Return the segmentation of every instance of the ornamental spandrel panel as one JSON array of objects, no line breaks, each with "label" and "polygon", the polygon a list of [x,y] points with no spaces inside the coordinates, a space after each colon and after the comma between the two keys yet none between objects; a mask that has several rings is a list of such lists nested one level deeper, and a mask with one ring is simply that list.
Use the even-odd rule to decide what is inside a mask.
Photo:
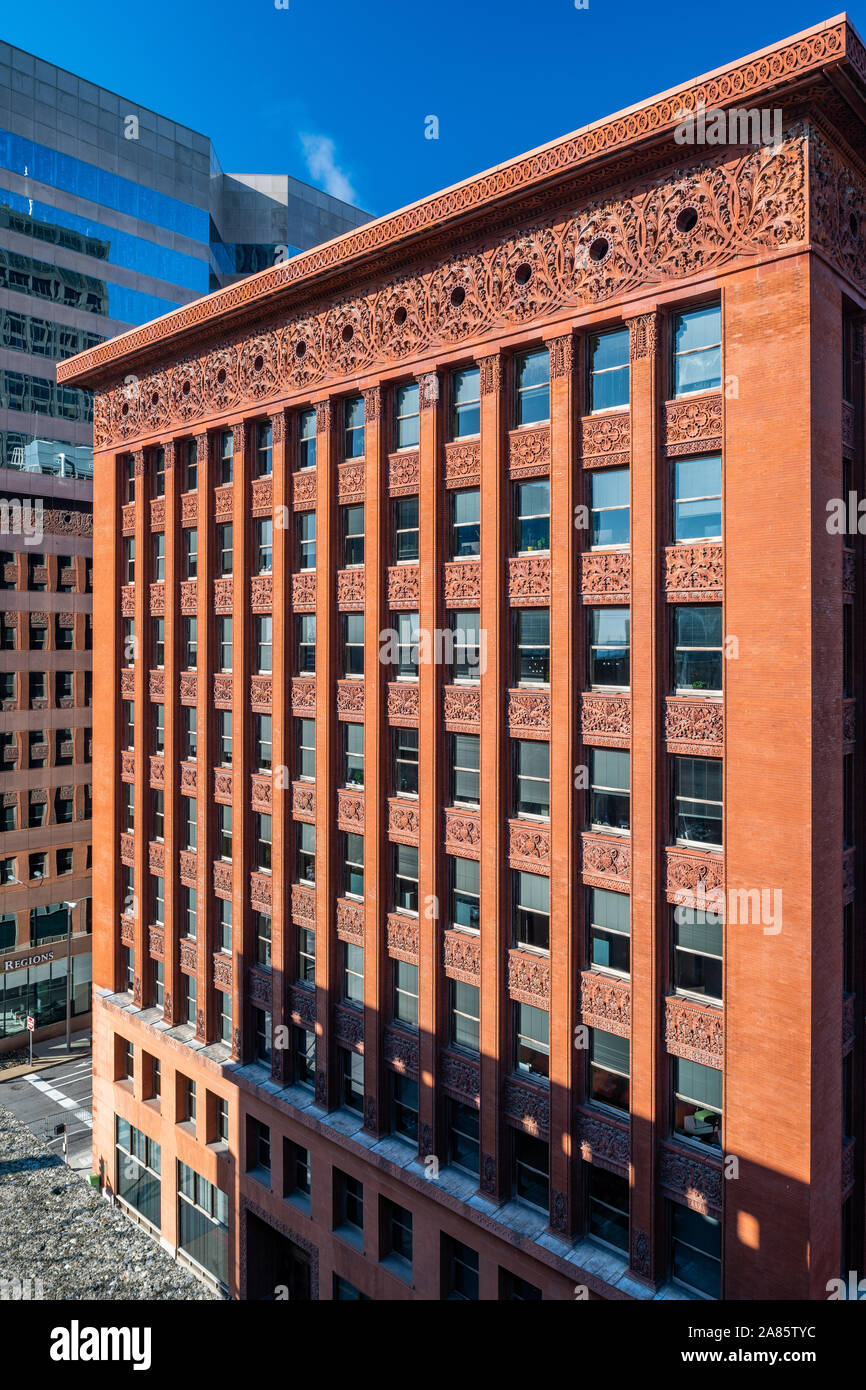
[{"label": "ornamental spandrel panel", "polygon": [[289,990],[289,1004],[290,1016],[293,1023],[310,1031],[314,1030],[316,1021],[316,1005],[315,994],[313,990],[306,990],[302,987],[295,986]]},{"label": "ornamental spandrel panel", "polygon": [[510,477],[515,480],[548,475],[550,468],[550,431],[549,426],[520,428],[510,431],[507,444],[508,466]]},{"label": "ornamental spandrel panel", "polygon": [[363,1054],[364,1026],[362,1010],[346,1005],[338,1005],[334,1011],[334,1035],[342,1043],[347,1045],[360,1054]]},{"label": "ornamental spandrel panel", "polygon": [[852,601],[856,593],[856,554],[854,550],[848,547],[844,547],[842,552],[843,562],[842,590],[844,601]]},{"label": "ornamental spandrel panel", "polygon": [[197,953],[198,949],[196,941],[186,938],[182,938],[179,943],[179,956],[180,968],[184,973],[195,974],[197,969]]},{"label": "ornamental spandrel panel", "polygon": [[317,493],[316,470],[314,469],[302,470],[293,474],[292,485],[293,510],[307,510],[315,507]]},{"label": "ornamental spandrel panel", "polygon": [[316,604],[316,571],[293,573],[291,577],[291,597],[292,607],[298,612],[314,612]]},{"label": "ornamental spandrel panel", "polygon": [[512,869],[541,874],[550,874],[550,824],[519,819],[511,819],[509,823],[509,864]]},{"label": "ornamental spandrel panel", "polygon": [[193,762],[181,762],[180,789],[182,794],[190,796],[195,796],[197,792],[197,764]]},{"label": "ornamental spandrel panel", "polygon": [[705,1159],[673,1144],[661,1144],[659,1152],[659,1184],[663,1191],[681,1201],[692,1210],[717,1218],[721,1215],[722,1206],[723,1180],[721,1165],[709,1158]]},{"label": "ornamental spandrel panel", "polygon": [[478,685],[444,686],[443,697],[443,711],[446,727],[449,732],[462,732],[477,733],[480,728],[480,689]]},{"label": "ornamental spandrel panel", "polygon": [[479,562],[474,560],[448,562],[444,566],[444,599],[447,607],[476,607],[480,603],[481,585],[481,567]]},{"label": "ornamental spandrel panel", "polygon": [[[259,712],[270,713],[272,698],[272,676],[254,675],[250,679],[250,703],[252,712]],[[294,697],[294,681],[292,687]]]},{"label": "ornamental spandrel panel", "polygon": [[164,531],[165,525],[166,509],[164,497],[150,499],[150,530],[153,532],[160,531]]},{"label": "ornamental spandrel panel", "polygon": [[667,697],[665,704],[665,736],[668,753],[713,756],[722,756],[724,751],[724,711],[721,699],[697,699],[682,697]]},{"label": "ornamental spandrel panel", "polygon": [[220,673],[213,676],[213,702],[215,707],[219,709],[228,709],[232,708],[233,690],[233,678],[231,674]]},{"label": "ornamental spandrel panel", "polygon": [[122,944],[127,946],[134,947],[135,931],[135,926],[133,918],[125,915],[120,918],[120,939]]},{"label": "ornamental spandrel panel", "polygon": [[676,847],[667,847],[665,851],[666,857],[666,889],[667,901],[689,907],[708,907],[705,901],[706,895],[712,894],[714,902],[718,894],[724,892],[724,857],[720,854],[690,851]]},{"label": "ornamental spandrel panel", "polygon": [[196,526],[198,518],[197,494],[194,492],[186,493],[181,496],[181,526]]},{"label": "ornamental spandrel panel", "polygon": [[292,783],[292,815],[294,819],[310,823],[315,823],[316,799],[316,792],[315,783],[298,781]]},{"label": "ornamental spandrel panel", "polygon": [[197,859],[196,854],[188,851],[181,851],[179,854],[179,876],[181,881],[190,886],[195,887],[197,876]]},{"label": "ornamental spandrel panel", "polygon": [[[126,585],[121,587],[121,614],[125,617],[133,617],[135,610],[135,590],[133,585]],[[11,577],[7,573],[6,580],[10,578],[14,581],[16,577],[14,573]],[[15,567],[5,566],[7,570]]]},{"label": "ornamental spandrel panel", "polygon": [[850,1050],[856,1038],[856,997],[852,994],[843,994],[842,1043],[843,1052]]},{"label": "ornamental spandrel panel", "polygon": [[507,984],[509,997],[513,1000],[546,1010],[550,1008],[550,964],[549,959],[528,951],[515,949],[508,952]]},{"label": "ornamental spandrel panel", "polygon": [[135,755],[133,751],[121,751],[120,765],[121,779],[130,782],[134,780],[135,768]]},{"label": "ornamental spandrel panel", "polygon": [[445,488],[456,488],[476,486],[480,485],[480,439],[466,441],[462,440],[446,443],[445,448]]},{"label": "ornamental spandrel panel", "polygon": [[273,508],[273,480],[271,475],[251,480],[251,508],[253,515],[259,516],[271,514]]},{"label": "ornamental spandrel panel", "polygon": [[153,958],[160,960],[164,959],[164,930],[154,926],[148,926],[148,935],[149,955]]},{"label": "ornamental spandrel panel", "polygon": [[344,898],[338,898],[336,904],[336,931],[339,938],[344,941],[363,946],[365,934],[365,913],[363,904]]},{"label": "ornamental spandrel panel", "polygon": [[233,774],[230,770],[215,769],[213,775],[213,795],[216,802],[223,805],[231,805],[233,793]]},{"label": "ornamental spandrel panel", "polygon": [[389,608],[395,610],[405,609],[416,610],[420,601],[420,589],[419,566],[414,563],[389,567],[387,574],[387,603]]},{"label": "ornamental spandrel panel", "polygon": [[250,874],[250,900],[254,908],[259,908],[270,912],[273,896],[273,886],[271,877],[267,874],[257,872]]},{"label": "ornamental spandrel panel", "polygon": [[514,737],[548,739],[550,732],[550,698],[548,690],[520,689],[512,689],[507,692],[507,720],[510,734]]},{"label": "ornamental spandrel panel", "polygon": [[703,542],[669,546],[665,550],[665,587],[667,602],[686,602],[708,598],[717,599],[722,597],[724,577],[723,550],[721,543]]},{"label": "ornamental spandrel panel", "polygon": [[220,861],[215,861],[212,866],[213,874],[213,886],[216,896],[227,899],[232,897],[232,871],[231,864]]},{"label": "ornamental spandrel panel", "polygon": [[272,802],[273,784],[270,776],[256,774],[251,776],[250,782],[251,790],[251,808],[253,812],[271,815],[273,807]]},{"label": "ornamental spandrel panel", "polygon": [[581,463],[584,468],[597,468],[611,466],[627,466],[630,461],[631,440],[630,435],[630,411],[624,410],[583,417],[580,422],[579,433],[579,444]]},{"label": "ornamental spandrel panel", "polygon": [[857,703],[855,699],[845,699],[843,703],[843,741],[847,743],[854,743],[856,739],[856,707]]},{"label": "ornamental spandrel panel", "polygon": [[630,1134],[627,1120],[617,1121],[610,1117],[582,1107],[577,1114],[577,1140],[581,1158],[585,1161],[614,1173],[627,1177],[630,1157]]},{"label": "ornamental spandrel panel", "polygon": [[628,893],[630,889],[631,871],[631,847],[629,838],[607,836],[586,831],[581,837],[581,872],[584,885]]},{"label": "ornamental spandrel panel", "polygon": [[365,800],[363,792],[342,788],[337,791],[337,822],[339,828],[350,833],[364,834],[365,809]]},{"label": "ornamental spandrel panel", "polygon": [[413,845],[418,845],[420,822],[419,803],[399,798],[391,798],[388,803],[388,837],[392,842]]},{"label": "ornamental spandrel panel", "polygon": [[480,935],[473,933],[449,929],[443,933],[443,965],[446,976],[477,987],[480,983],[481,955]]},{"label": "ornamental spandrel panel", "polygon": [[149,761],[149,783],[152,788],[163,788],[165,785],[165,763],[162,757],[152,756]]},{"label": "ornamental spandrel panel", "polygon": [[383,1044],[383,1059],[394,1071],[411,1076],[417,1076],[419,1067],[419,1045],[418,1038],[396,1027],[385,1028]]},{"label": "ornamental spandrel panel", "polygon": [[291,910],[292,920],[297,924],[306,926],[313,925],[316,917],[315,890],[302,884],[293,884],[291,891]]},{"label": "ornamental spandrel panel", "polygon": [[443,1050],[440,1055],[440,1084],[447,1093],[461,1102],[476,1106],[480,1105],[480,1066],[470,1059],[454,1052]]},{"label": "ornamental spandrel panel", "polygon": [[547,606],[550,601],[550,557],[546,555],[509,557],[508,562],[508,599],[511,604],[519,606]]},{"label": "ornamental spandrel panel", "polygon": [[626,604],[630,602],[631,586],[631,559],[629,550],[610,551],[584,551],[579,555],[581,596],[584,603]]},{"label": "ornamental spandrel panel", "polygon": [[445,848],[446,853],[473,859],[480,859],[480,817],[478,813],[446,808],[444,812]]},{"label": "ornamental spandrel panel", "polygon": [[631,727],[631,705],[630,696],[590,693],[580,695],[580,734],[583,742],[592,746],[626,748],[630,747]]},{"label": "ornamental spandrel panel", "polygon": [[121,528],[124,535],[134,535],[135,529],[135,502],[123,505],[121,512]]},{"label": "ornamental spandrel panel", "polygon": [[663,419],[664,446],[668,456],[682,456],[707,452],[721,452],[723,431],[722,397],[720,391],[704,395],[666,402]]},{"label": "ornamental spandrel panel", "polygon": [[365,465],[364,460],[340,463],[337,468],[337,499],[340,504],[363,502],[365,494]]},{"label": "ornamental spandrel panel", "polygon": [[704,1066],[722,1069],[724,1057],[724,1012],[719,1008],[714,1008],[675,996],[665,998],[664,1012],[665,1044],[669,1054],[699,1063]]},{"label": "ornamental spandrel panel", "polygon": [[336,581],[337,605],[340,611],[363,611],[365,591],[365,571],[363,567],[343,569],[337,572]]},{"label": "ornamental spandrel panel", "polygon": [[418,494],[420,484],[420,456],[418,451],[399,451],[388,456],[388,485],[390,497]]},{"label": "ornamental spandrel panel", "polygon": [[134,670],[124,669],[120,673],[120,692],[123,699],[133,699],[135,692],[135,674]]},{"label": "ornamental spandrel panel", "polygon": [[165,612],[165,586],[164,582],[154,582],[149,587],[149,610],[152,616],[162,616]]},{"label": "ornamental spandrel panel", "polygon": [[128,865],[133,864],[134,844],[133,836],[128,834],[124,834],[120,836],[120,857],[122,862]]},{"label": "ornamental spandrel panel", "polygon": [[233,489],[232,484],[214,489],[213,495],[214,515],[217,521],[231,521],[233,513]]},{"label": "ornamental spandrel panel", "polygon": [[505,1082],[503,1108],[506,1117],[514,1122],[532,1136],[546,1140],[549,1135],[550,1102],[547,1088],[529,1083],[523,1083],[513,1078],[507,1078]]},{"label": "ornamental spandrel panel", "polygon": [[315,680],[306,678],[292,678],[292,712],[294,716],[315,716]]},{"label": "ornamental spandrel panel", "polygon": [[180,610],[182,614],[188,614],[195,615],[197,611],[197,580],[195,579],[181,581],[180,588]]},{"label": "ornamental spandrel panel", "polygon": [[224,577],[213,580],[213,592],[212,596],[214,612],[221,614],[231,614],[233,609],[233,577]]},{"label": "ornamental spandrel panel", "polygon": [[345,680],[337,681],[337,717],[363,717],[365,702],[364,682],[358,680]]},{"label": "ornamental spandrel panel", "polygon": [[417,727],[419,715],[419,688],[417,683],[390,682],[387,687],[387,717],[390,724],[397,727]]},{"label": "ornamental spandrel panel", "polygon": [[586,1024],[623,1037],[629,1037],[631,1025],[631,988],[627,981],[585,970],[580,977],[580,1008],[581,1020]]},{"label": "ornamental spandrel panel", "polygon": [[179,693],[181,703],[187,705],[193,705],[197,703],[197,691],[198,681],[196,672],[185,672],[180,674],[179,681]]},{"label": "ornamental spandrel panel", "polygon": [[213,983],[219,989],[225,991],[231,991],[233,975],[233,964],[231,955],[217,952],[212,958]]},{"label": "ornamental spandrel panel", "polygon": [[151,872],[159,873],[163,873],[165,868],[165,845],[161,842],[150,842],[148,846],[148,867]]},{"label": "ornamental spandrel panel", "polygon": [[388,955],[411,964],[418,965],[419,947],[419,920],[399,913],[389,913],[386,920],[386,943]]},{"label": "ornamental spandrel panel", "polygon": [[266,1011],[270,1012],[272,1008],[273,990],[273,981],[269,972],[259,969],[250,969],[247,978],[247,996],[251,1003],[263,1007]]},{"label": "ornamental spandrel panel", "polygon": [[267,613],[272,611],[273,605],[273,575],[259,575],[251,577],[250,584],[250,603],[252,611],[258,613]]}]

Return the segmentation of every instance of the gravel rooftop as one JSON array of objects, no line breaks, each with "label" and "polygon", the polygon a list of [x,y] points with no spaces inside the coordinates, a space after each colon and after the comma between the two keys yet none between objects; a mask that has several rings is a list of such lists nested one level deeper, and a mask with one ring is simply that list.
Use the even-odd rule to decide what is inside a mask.
[{"label": "gravel rooftop", "polygon": [[167,1300],[196,1301],[216,1299],[216,1295],[186,1271],[143,1230],[106,1201],[12,1114],[0,1106],[0,1297],[7,1281],[29,1281],[30,1296],[51,1300]]}]

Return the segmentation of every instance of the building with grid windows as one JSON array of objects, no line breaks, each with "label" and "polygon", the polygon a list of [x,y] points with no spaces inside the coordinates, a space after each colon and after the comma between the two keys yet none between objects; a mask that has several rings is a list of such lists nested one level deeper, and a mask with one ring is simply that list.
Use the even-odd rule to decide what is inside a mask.
[{"label": "building with grid windows", "polygon": [[[62,364],[62,384],[96,392],[94,868],[95,1164],[131,1210],[237,1296],[349,1299],[814,1299],[863,1257],[863,545],[856,526],[837,524],[842,500],[863,492],[863,313],[866,303],[865,50],[844,16],[562,139]],[[703,106],[727,114],[725,144],[698,143],[682,113]],[[765,145],[747,110],[780,112],[781,137]]]}]

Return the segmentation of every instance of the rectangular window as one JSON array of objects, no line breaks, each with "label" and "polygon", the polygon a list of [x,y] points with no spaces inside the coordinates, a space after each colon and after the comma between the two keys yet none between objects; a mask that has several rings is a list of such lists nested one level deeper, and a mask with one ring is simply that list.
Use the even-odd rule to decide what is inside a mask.
[{"label": "rectangular window", "polygon": [[630,827],[630,755],[628,751],[602,748],[589,748],[590,801],[590,825],[592,829],[599,830],[628,832]]},{"label": "rectangular window", "polygon": [[713,1299],[721,1297],[721,1227],[718,1220],[676,1203],[670,1203],[671,1223],[671,1277],[677,1283]]},{"label": "rectangular window", "polygon": [[587,1197],[587,1233],[606,1245],[621,1251],[628,1252],[629,1228],[629,1186],[628,1179],[591,1164],[585,1164]]},{"label": "rectangular window", "polygon": [[259,813],[253,813],[253,867],[256,872],[270,873],[272,858],[272,819],[270,815]]},{"label": "rectangular window", "polygon": [[181,801],[182,811],[182,823],[185,842],[184,847],[187,851],[194,852],[197,846],[197,801],[193,798],[183,797]]},{"label": "rectangular window", "polygon": [[293,1031],[294,1053],[293,1051],[294,1077],[294,1083],[313,1090],[315,1081],[315,1062],[316,1036],[314,1032],[295,1027]]},{"label": "rectangular window", "polygon": [[455,682],[468,682],[477,683],[480,679],[483,652],[479,610],[459,610],[453,609],[449,611],[451,644],[450,659],[450,679]]},{"label": "rectangular window", "polygon": [[418,848],[414,846],[395,844],[393,848],[394,852],[395,909],[418,916]]},{"label": "rectangular window", "polygon": [[270,969],[272,964],[271,947],[272,935],[270,915],[259,911],[253,911],[253,928],[256,944],[256,964],[263,968]]},{"label": "rectangular window", "polygon": [[476,986],[452,979],[449,983],[450,995],[450,1013],[451,1019],[450,1040],[452,1044],[477,1054],[480,1049],[480,989]]},{"label": "rectangular window", "polygon": [[153,497],[165,497],[165,453],[163,447],[158,447],[153,452],[153,472],[154,486]]},{"label": "rectangular window", "polygon": [[152,713],[152,751],[154,755],[163,756],[165,747],[165,706],[161,703],[153,703],[151,707]]},{"label": "rectangular window", "polygon": [[185,670],[195,670],[197,665],[197,617],[185,616],[182,620],[182,661]]},{"label": "rectangular window", "polygon": [[267,715],[253,715],[253,753],[254,765],[258,771],[270,771],[272,766],[272,717]]},{"label": "rectangular window", "polygon": [[316,512],[312,510],[296,512],[297,546],[297,562],[299,571],[309,571],[315,569],[316,561]]},{"label": "rectangular window", "polygon": [[165,900],[165,890],[164,879],[160,876],[151,876],[152,922],[158,926],[164,925]]},{"label": "rectangular window", "polygon": [[394,499],[393,506],[394,564],[417,562],[419,558],[419,500],[416,495]]},{"label": "rectangular window", "polygon": [[721,306],[717,304],[673,315],[672,327],[674,396],[678,397],[721,388]]},{"label": "rectangular window", "polygon": [[480,1142],[479,1111],[473,1107],[450,1099],[446,1101],[448,1158],[449,1163],[477,1177],[480,1171]]},{"label": "rectangular window", "polygon": [[674,540],[678,543],[692,543],[701,539],[722,540],[721,498],[722,482],[722,461],[720,455],[706,455],[696,458],[674,460]]},{"label": "rectangular window", "polygon": [[219,616],[216,620],[217,652],[218,669],[223,672],[231,672],[233,665],[233,618],[228,616]]},{"label": "rectangular window", "polygon": [[315,780],[315,756],[316,744],[314,719],[297,719],[297,736],[298,758],[297,771],[300,780]]},{"label": "rectangular window", "polygon": [[550,662],[549,609],[545,608],[514,609],[515,635],[515,678],[518,686],[536,686],[549,684]]},{"label": "rectangular window", "polygon": [[124,472],[126,503],[134,502],[135,498],[135,460],[134,455],[126,455],[124,458]]},{"label": "rectangular window", "polygon": [[125,537],[123,540],[124,562],[123,568],[125,577],[125,583],[128,585],[135,583],[135,541],[134,537]]},{"label": "rectangular window", "polygon": [[127,751],[134,749],[135,733],[135,724],[134,703],[130,701],[123,701],[123,719],[122,723],[124,732],[123,736],[124,740],[123,745]]},{"label": "rectangular window", "polygon": [[413,1253],[413,1220],[411,1212],[384,1198],[380,1198],[382,1217],[382,1258],[393,1257],[411,1268]]},{"label": "rectangular window", "polygon": [[518,1003],[514,1005],[515,1029],[515,1066],[517,1070],[541,1078],[549,1078],[549,1015],[546,1011],[527,1004]]},{"label": "rectangular window", "polygon": [[392,731],[392,740],[394,767],[393,785],[395,795],[399,797],[418,798],[418,773],[419,759],[418,730],[398,728]]},{"label": "rectangular window", "polygon": [[297,465],[298,469],[313,468],[316,464],[316,453],[317,425],[315,408],[299,412],[297,417],[298,439],[298,450]]},{"label": "rectangular window", "polygon": [[253,467],[253,477],[271,476],[273,470],[272,462],[273,429],[271,420],[257,422],[255,428],[255,457]]},{"label": "rectangular window", "polygon": [[232,430],[221,431],[218,467],[218,479],[219,485],[226,485],[233,482],[233,451],[234,438]]},{"label": "rectangular window", "polygon": [[364,565],[364,504],[354,504],[341,507],[343,563],[344,568],[359,567]]},{"label": "rectangular window", "polygon": [[588,371],[588,410],[593,412],[629,406],[629,328],[620,328],[615,330],[589,336],[587,349]]},{"label": "rectangular window", "polygon": [[182,533],[182,564],[183,578],[187,580],[197,578],[197,541],[198,533],[197,528],[183,528]]},{"label": "rectangular window", "polygon": [[475,1301],[479,1299],[479,1261],[478,1252],[453,1238],[442,1234],[440,1265],[442,1273],[441,1297],[442,1301]]},{"label": "rectangular window", "polygon": [[218,1020],[219,1040],[225,1046],[230,1047],[232,1040],[232,994],[228,991],[216,991],[218,1011]]},{"label": "rectangular window", "polygon": [[338,1231],[348,1226],[352,1232],[363,1233],[363,1185],[361,1181],[335,1167],[333,1171],[334,1193],[334,1210],[333,1221],[334,1229]]},{"label": "rectangular window", "polygon": [[316,614],[296,614],[297,654],[297,660],[296,667],[298,675],[315,675],[316,621]]},{"label": "rectangular window", "polygon": [[692,844],[722,848],[722,759],[679,756],[673,759],[675,835],[678,843]]},{"label": "rectangular window", "polygon": [[392,1008],[394,1020],[411,1028],[418,1028],[418,967],[405,961],[392,960]]},{"label": "rectangular window", "polygon": [[480,435],[480,370],[477,366],[452,372],[450,383],[451,391],[451,438],[456,439]]},{"label": "rectangular window", "polygon": [[721,1148],[722,1100],[722,1071],[681,1057],[672,1058],[674,1077],[674,1130],[676,1134],[714,1148]]},{"label": "rectangular window", "polygon": [[480,804],[480,735],[451,734],[450,742],[451,804],[477,808]]},{"label": "rectangular window", "polygon": [[480,556],[480,488],[451,490],[449,495],[451,515],[451,541],[450,560],[474,559]]},{"label": "rectangular window", "polygon": [[391,624],[392,632],[396,633],[396,646],[392,659],[392,670],[397,679],[418,679],[419,640],[418,612],[396,612],[391,615]]},{"label": "rectangular window", "polygon": [[344,401],[343,416],[343,459],[363,458],[365,450],[365,412],[364,399],[361,395]]},{"label": "rectangular window", "polygon": [[219,949],[223,952],[231,954],[233,949],[232,930],[232,904],[230,900],[222,899],[217,899],[217,937],[219,944]]},{"label": "rectangular window", "polygon": [[221,576],[230,576],[233,571],[233,523],[221,523],[216,526],[216,573]]},{"label": "rectangular window", "polygon": [[691,604],[673,606],[674,637],[674,685],[677,693],[689,693],[697,691],[721,695],[723,662],[722,607],[718,604]]},{"label": "rectangular window", "polygon": [[197,932],[197,892],[194,888],[182,887],[182,920],[181,924],[185,937],[195,940]]},{"label": "rectangular window", "polygon": [[549,950],[550,908],[550,879],[546,876],[516,870],[513,877],[514,905],[514,924],[515,940],[518,945],[544,951]]},{"label": "rectangular window", "polygon": [[345,786],[363,788],[364,768],[364,724],[357,722],[342,721],[342,754],[343,760],[342,779]]},{"label": "rectangular window", "polygon": [[342,838],[342,856],[343,892],[345,896],[361,900],[364,896],[364,836],[345,832]]},{"label": "rectangular window", "polygon": [[520,1130],[512,1130],[513,1151],[513,1189],[515,1198],[547,1214],[549,1207],[549,1144]]},{"label": "rectangular window", "polygon": [[272,670],[272,618],[270,614],[254,616],[254,633],[256,669],[258,673],[270,674]]},{"label": "rectangular window", "polygon": [[304,1147],[284,1138],[283,1145],[283,1197],[309,1198],[311,1191],[311,1168],[310,1151]]},{"label": "rectangular window", "polygon": [[197,999],[196,976],[183,974],[181,978],[182,982],[183,1016],[187,1025],[194,1027],[196,1023],[197,1007]]},{"label": "rectangular window", "polygon": [[390,1071],[391,1109],[391,1127],[394,1134],[417,1145],[418,1137],[418,1082],[409,1077]]},{"label": "rectangular window", "polygon": [[480,930],[480,864],[478,860],[449,856],[450,872],[450,922],[456,928],[474,931]]},{"label": "rectangular window", "polygon": [[232,806],[220,805],[218,809],[218,848],[221,859],[228,861],[232,860],[233,842]]},{"label": "rectangular window", "polygon": [[197,709],[193,706],[182,706],[182,759],[189,761],[195,761],[197,754]]},{"label": "rectangular window", "polygon": [[588,1087],[590,1099],[627,1113],[629,1107],[629,1092],[630,1048],[629,1039],[595,1028],[590,1028],[590,1049]]},{"label": "rectangular window", "polygon": [[549,553],[550,543],[550,480],[541,478],[515,485],[515,550],[517,554]]},{"label": "rectangular window", "polygon": [[296,824],[297,844],[297,863],[298,881],[313,885],[315,881],[315,826],[304,822],[300,822]]},{"label": "rectangular window", "polygon": [[339,1054],[340,1078],[340,1097],[343,1106],[359,1114],[363,1114],[364,1088],[364,1058],[356,1052],[340,1049]]},{"label": "rectangular window", "polygon": [[544,348],[518,356],[516,360],[516,427],[533,425],[548,421],[550,417],[550,369],[548,349]]},{"label": "rectangular window", "polygon": [[273,563],[273,521],[269,518],[258,518],[253,521],[253,540],[252,573],[260,575],[272,573]]},{"label": "rectangular window", "polygon": [[182,487],[184,492],[191,492],[197,490],[197,445],[195,439],[184,441],[180,447],[181,452],[180,456]]},{"label": "rectangular window", "polygon": [[152,553],[153,563],[152,576],[154,581],[158,582],[165,581],[165,536],[163,532],[155,532],[152,537],[153,545]]},{"label": "rectangular window", "polygon": [[590,684],[593,689],[610,688],[628,689],[630,681],[630,607],[603,607],[591,606],[589,613],[590,635],[589,660],[589,672]]},{"label": "rectangular window", "polygon": [[315,931],[310,928],[299,928],[297,940],[297,966],[296,977],[298,981],[311,984],[315,983]]},{"label": "rectangular window", "polygon": [[534,740],[512,740],[516,782],[515,809],[518,817],[536,817],[549,820],[550,812],[550,769],[549,765],[550,747],[548,741]]},{"label": "rectangular window", "polygon": [[[151,981],[151,1002],[152,1006],[160,1009],[164,1009],[164,969],[163,962],[152,958],[151,963],[152,976]],[[159,1077],[157,1072],[153,1079],[153,1096],[158,1097],[160,1093],[159,1088]]]},{"label": "rectangular window", "polygon": [[709,1001],[721,1001],[723,989],[723,927],[719,913],[680,906],[672,908],[672,934],[674,942],[674,983],[677,993],[696,995]]},{"label": "rectangular window", "polygon": [[630,471],[628,467],[602,469],[590,473],[587,478],[590,512],[590,544],[592,549],[626,548],[630,541]]},{"label": "rectangular window", "polygon": [[341,615],[342,625],[344,660],[343,676],[348,679],[362,679],[364,672],[364,613],[345,613]]},{"label": "rectangular window", "polygon": [[630,968],[630,895],[596,888],[591,888],[588,899],[589,951],[590,966],[597,969],[614,971],[627,975]]}]

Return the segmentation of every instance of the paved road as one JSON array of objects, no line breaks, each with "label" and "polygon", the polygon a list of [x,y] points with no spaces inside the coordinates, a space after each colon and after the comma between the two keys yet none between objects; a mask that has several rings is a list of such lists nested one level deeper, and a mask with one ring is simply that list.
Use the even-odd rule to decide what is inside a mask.
[{"label": "paved road", "polygon": [[91,1171],[92,1093],[92,1058],[88,1055],[4,1082],[0,1078],[0,1102],[36,1135],[47,1142],[53,1152],[63,1157],[63,1137],[54,1135],[55,1125],[66,1124],[68,1131],[68,1163],[73,1169]]}]

